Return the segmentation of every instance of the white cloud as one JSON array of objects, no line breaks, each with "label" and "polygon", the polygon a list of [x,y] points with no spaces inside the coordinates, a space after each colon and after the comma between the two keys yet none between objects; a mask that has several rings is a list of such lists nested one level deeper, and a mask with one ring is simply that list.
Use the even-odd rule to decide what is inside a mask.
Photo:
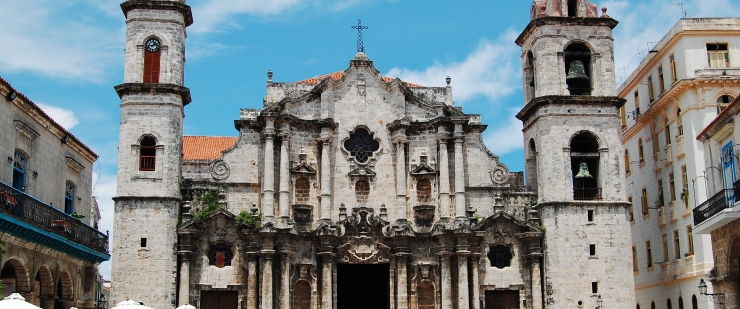
[{"label": "white cloud", "polygon": [[59,107],[38,103],[36,104],[49,116],[55,121],[63,127],[68,130],[70,130],[78,124],[80,123],[72,111],[64,109]]},{"label": "white cloud", "polygon": [[481,94],[490,100],[502,98],[520,89],[520,76],[518,72],[517,51],[518,47],[512,43],[516,37],[515,31],[507,30],[495,41],[483,40],[476,49],[472,52],[462,62],[444,63],[437,63],[421,71],[403,68],[392,68],[386,75],[392,77],[397,77],[405,81],[426,85],[438,85],[448,76],[452,77],[453,97],[458,105],[462,105],[466,101]]},{"label": "white cloud", "polygon": [[484,136],[484,142],[490,151],[500,156],[504,155],[513,151],[518,150],[523,148],[523,141],[522,122],[515,117],[515,116],[519,110],[518,108],[512,108],[508,110],[509,114],[500,119],[508,119],[507,123],[500,127],[496,128],[493,132],[489,133]]},{"label": "white cloud", "polygon": [[238,23],[233,18],[241,14],[258,15],[273,15],[278,14],[295,7],[301,4],[302,0],[272,0],[268,1],[258,0],[208,0],[193,6],[193,15],[197,17],[197,22],[192,25],[188,30],[197,33],[203,33],[219,31],[228,28],[239,27]]},{"label": "white cloud", "polygon": [[[0,32],[0,41],[5,46],[0,49],[0,66],[5,72],[29,71],[53,77],[71,78],[95,81],[100,81],[100,77],[111,71],[110,68],[120,63],[125,35],[121,32],[115,35],[115,29],[106,29],[100,25],[106,23],[99,19],[107,16],[86,16],[86,13],[101,11],[84,3],[46,0],[26,0],[22,1],[4,1],[0,13],[0,29],[7,29]],[[117,30],[123,30],[122,23]]]}]

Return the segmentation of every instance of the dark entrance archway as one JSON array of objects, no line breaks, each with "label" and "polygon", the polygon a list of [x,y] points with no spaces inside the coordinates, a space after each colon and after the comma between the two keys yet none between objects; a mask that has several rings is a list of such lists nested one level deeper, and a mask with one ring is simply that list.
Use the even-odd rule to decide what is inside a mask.
[{"label": "dark entrance archway", "polygon": [[485,309],[520,309],[519,294],[519,290],[490,290],[485,292]]},{"label": "dark entrance archway", "polygon": [[238,291],[201,291],[200,307],[198,308],[205,309],[238,309]]},{"label": "dark entrance archway", "polygon": [[390,293],[389,289],[390,279],[390,271],[389,264],[337,264],[337,309],[386,309],[390,308]]}]

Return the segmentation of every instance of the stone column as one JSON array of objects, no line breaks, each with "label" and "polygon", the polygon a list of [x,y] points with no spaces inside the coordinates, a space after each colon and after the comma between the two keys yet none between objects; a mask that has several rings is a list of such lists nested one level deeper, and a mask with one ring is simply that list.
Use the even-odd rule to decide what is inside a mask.
[{"label": "stone column", "polygon": [[266,122],[263,134],[265,140],[264,147],[264,169],[262,187],[263,198],[262,203],[263,222],[275,222],[274,213],[274,151],[273,142],[275,134],[274,122],[274,118],[269,117],[264,121]]},{"label": "stone column", "polygon": [[257,267],[259,252],[248,252],[247,273],[247,309],[258,309],[258,284]]},{"label": "stone column", "polygon": [[322,257],[322,271],[321,294],[321,304],[320,309],[333,309],[333,287],[332,283],[333,271],[332,272],[333,260],[334,254],[330,252],[323,252],[318,254]]},{"label": "stone column", "polygon": [[452,309],[452,287],[450,258],[452,253],[448,251],[443,251],[437,254],[440,256],[440,263],[441,285],[441,309]]},{"label": "stone column", "polygon": [[[450,219],[450,190],[449,167],[447,143],[446,134],[441,133],[438,134],[439,152],[439,160],[438,164],[439,170],[439,195],[440,219],[445,220]],[[441,132],[442,128],[439,129]]]},{"label": "stone column", "polygon": [[542,289],[542,285],[540,273],[540,255],[534,256],[530,255],[531,267],[531,280],[532,302],[532,308],[538,309],[542,308],[543,300]]},{"label": "stone column", "polygon": [[281,140],[280,157],[279,202],[279,215],[281,224],[287,227],[290,215],[289,211],[290,207],[289,203],[290,191],[289,150],[288,152],[290,138],[290,134],[287,128],[283,128],[280,133]]},{"label": "stone column", "polygon": [[466,214],[465,195],[465,171],[463,157],[463,141],[464,137],[462,129],[462,121],[456,121],[455,124],[454,140],[455,146],[455,156],[454,160],[455,164],[455,203],[456,211],[455,215],[457,220],[465,220],[467,216]]},{"label": "stone column", "polygon": [[402,220],[406,220],[407,216],[407,212],[406,191],[407,187],[406,180],[406,161],[405,146],[407,141],[404,135],[395,139],[394,141],[396,145],[396,156],[397,160],[396,165],[396,191],[397,199],[396,203],[397,211],[396,215],[397,217],[397,221]]},{"label": "stone column", "polygon": [[280,295],[280,309],[290,309],[290,256],[293,252],[286,250],[281,253],[281,272]]},{"label": "stone column", "polygon": [[273,309],[273,275],[272,270],[273,264],[274,250],[263,249],[260,253],[261,253],[262,264],[261,291],[261,309]]},{"label": "stone column", "polygon": [[471,309],[480,309],[481,305],[480,297],[479,278],[478,268],[480,260],[481,254],[479,253],[471,253],[471,272],[472,282]]},{"label": "stone column", "polygon": [[458,305],[457,309],[468,309],[470,300],[469,294],[468,273],[468,259],[469,251],[465,250],[458,250],[456,253],[458,260],[458,286],[457,301]]},{"label": "stone column", "polygon": [[178,303],[180,306],[191,303],[189,301],[190,289],[189,291],[190,283],[190,273],[189,269],[190,263],[190,251],[180,251],[179,254],[181,259],[180,263],[179,276],[179,286]]},{"label": "stone column", "polygon": [[408,253],[396,253],[397,277],[397,284],[398,288],[397,293],[397,309],[409,309],[408,289],[407,267],[408,261]]},{"label": "stone column", "polygon": [[320,142],[322,143],[321,162],[321,202],[320,200],[321,208],[321,213],[320,218],[322,221],[329,222],[331,221],[331,199],[332,195],[331,186],[331,171],[330,152],[332,145],[332,139],[327,127],[322,129]]}]

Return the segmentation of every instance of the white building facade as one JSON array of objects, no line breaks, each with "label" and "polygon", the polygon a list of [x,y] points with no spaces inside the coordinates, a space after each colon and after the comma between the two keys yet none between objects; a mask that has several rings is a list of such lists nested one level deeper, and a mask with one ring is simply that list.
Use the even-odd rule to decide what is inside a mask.
[{"label": "white building facade", "polygon": [[719,148],[708,154],[703,145],[694,139],[740,92],[740,70],[736,67],[740,60],[740,18],[686,18],[680,20],[657,44],[639,66],[619,88],[619,96],[627,100],[621,111],[623,131],[622,141],[625,149],[623,162],[629,198],[632,202],[632,252],[635,278],[636,308],[711,308],[713,303],[698,291],[699,280],[706,277],[714,266],[710,235],[694,233],[692,209],[714,194],[706,181],[721,174],[720,167],[707,165],[706,156],[719,156]]}]

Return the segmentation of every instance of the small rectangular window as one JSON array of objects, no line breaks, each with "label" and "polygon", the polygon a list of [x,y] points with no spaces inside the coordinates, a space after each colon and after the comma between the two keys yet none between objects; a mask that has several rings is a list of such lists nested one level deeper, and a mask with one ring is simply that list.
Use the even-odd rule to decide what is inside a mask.
[{"label": "small rectangular window", "polygon": [[675,183],[674,175],[672,172],[668,174],[669,184],[670,201],[674,201],[676,200],[676,196]]},{"label": "small rectangular window", "polygon": [[632,196],[629,196],[628,199],[628,203],[630,204],[629,209],[629,218],[630,222],[634,222],[634,209],[633,200]]},{"label": "small rectangular window", "polygon": [[589,252],[591,256],[595,256],[596,254],[596,245],[594,244],[589,244]]},{"label": "small rectangular window", "polygon": [[592,282],[592,293],[594,294],[598,293],[598,282]]},{"label": "small rectangular window", "polygon": [[664,133],[666,141],[666,145],[670,145],[671,143],[671,139],[670,128],[669,124],[666,124],[664,129]]},{"label": "small rectangular window", "polygon": [[634,117],[639,117],[640,115],[640,104],[639,93],[640,92],[636,91],[634,93],[634,102],[635,112]]},{"label": "small rectangular window", "polygon": [[652,76],[649,76],[647,80],[648,91],[649,97],[649,102],[651,103],[655,101],[654,86],[652,78]]},{"label": "small rectangular window", "polygon": [[626,109],[624,105],[622,105],[619,110],[620,118],[620,122],[621,126],[623,129],[626,128],[627,124],[626,115]]},{"label": "small rectangular window", "polygon": [[680,259],[680,245],[679,234],[678,230],[674,230],[673,232],[674,244],[674,259],[676,260]]},{"label": "small rectangular window", "polygon": [[672,53],[669,57],[671,73],[671,83],[676,82],[677,78],[677,70],[676,66],[675,57]]},{"label": "small rectangular window", "polygon": [[708,62],[709,67],[716,68],[723,68],[730,67],[729,55],[728,50],[728,43],[706,43]]},{"label": "small rectangular window", "polygon": [[649,214],[648,213],[648,206],[649,208],[648,202],[647,189],[645,188],[642,189],[641,203],[642,211],[643,215]]},{"label": "small rectangular window", "polygon": [[140,242],[140,246],[143,248],[147,247],[147,238],[141,238]]},{"label": "small rectangular window", "polygon": [[658,68],[658,78],[660,94],[661,94],[665,91],[664,76],[662,63]]},{"label": "small rectangular window", "polygon": [[663,254],[663,260],[662,262],[664,263],[668,261],[668,247],[667,235],[665,234],[662,235]]},{"label": "small rectangular window", "polygon": [[664,203],[663,184],[662,179],[658,179],[658,198],[656,202],[656,206],[658,207],[662,207],[666,205]]},{"label": "small rectangular window", "polygon": [[686,229],[687,231],[687,241],[688,251],[688,255],[692,255],[694,254],[693,237],[693,230],[692,225],[687,225]]},{"label": "small rectangular window", "polygon": [[588,222],[593,222],[594,220],[594,210],[588,210],[587,213],[588,218]]},{"label": "small rectangular window", "polygon": [[647,262],[647,266],[648,268],[652,267],[653,262],[652,257],[652,253],[651,244],[650,240],[647,240],[646,243],[646,250]]},{"label": "small rectangular window", "polygon": [[632,246],[632,253],[633,267],[633,271],[639,271],[637,254],[636,247],[634,246]]}]

